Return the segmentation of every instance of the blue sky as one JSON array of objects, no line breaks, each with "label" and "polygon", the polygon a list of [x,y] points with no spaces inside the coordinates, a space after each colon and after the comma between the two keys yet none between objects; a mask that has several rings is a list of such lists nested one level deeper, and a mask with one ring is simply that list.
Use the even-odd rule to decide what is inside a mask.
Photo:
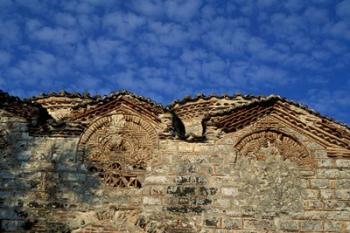
[{"label": "blue sky", "polygon": [[28,97],[42,92],[66,90],[71,91],[88,91],[94,94],[107,94],[112,91],[124,89],[149,97],[160,103],[167,104],[173,100],[188,95],[195,95],[202,92],[206,94],[234,94],[238,92],[245,94],[263,95],[276,94],[304,103],[323,114],[349,124],[350,120],[350,16],[350,0],[207,0],[168,0],[164,1],[146,0],[111,1],[106,0],[0,0],[0,89],[21,97]]}]

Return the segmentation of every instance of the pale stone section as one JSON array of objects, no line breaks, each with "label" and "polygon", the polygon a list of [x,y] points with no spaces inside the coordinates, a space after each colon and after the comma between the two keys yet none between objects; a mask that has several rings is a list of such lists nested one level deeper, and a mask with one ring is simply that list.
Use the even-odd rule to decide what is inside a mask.
[{"label": "pale stone section", "polygon": [[91,99],[87,98],[74,97],[58,96],[51,96],[47,97],[44,97],[33,100],[33,102],[35,102],[41,104],[55,120],[62,120],[62,119],[70,117],[73,111],[73,107],[77,106],[79,104],[87,103],[91,102]]}]

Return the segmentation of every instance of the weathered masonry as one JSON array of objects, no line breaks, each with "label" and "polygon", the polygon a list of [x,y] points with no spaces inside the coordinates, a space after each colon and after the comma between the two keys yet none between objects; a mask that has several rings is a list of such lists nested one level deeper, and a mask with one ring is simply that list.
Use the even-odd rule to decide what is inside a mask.
[{"label": "weathered masonry", "polygon": [[305,107],[277,96],[199,96],[178,101],[167,107],[160,106],[149,100],[127,92],[114,93],[104,97],[64,93],[55,93],[24,100],[0,92],[0,232],[73,232],[77,233],[98,232],[146,232],[150,233],[171,232],[223,232],[227,233],[280,232],[350,232],[350,131],[349,127],[322,116]]}]

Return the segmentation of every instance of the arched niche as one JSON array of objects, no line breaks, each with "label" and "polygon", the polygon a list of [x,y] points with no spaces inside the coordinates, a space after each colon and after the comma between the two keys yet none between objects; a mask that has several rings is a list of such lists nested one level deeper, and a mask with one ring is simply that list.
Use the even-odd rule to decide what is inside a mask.
[{"label": "arched niche", "polygon": [[252,158],[259,160],[265,160],[267,156],[272,156],[279,155],[296,163],[303,166],[313,166],[315,162],[314,158],[311,156],[305,146],[301,143],[294,137],[284,132],[278,130],[272,129],[265,129],[263,130],[255,131],[243,136],[238,142],[235,146],[240,156],[244,156]]},{"label": "arched niche", "polygon": [[136,115],[114,114],[99,118],[88,127],[82,135],[78,144],[77,154],[77,158],[87,165],[89,171],[99,177],[107,187],[120,188],[126,188],[130,187],[137,188],[141,188],[143,182],[145,170],[153,156],[153,151],[158,145],[158,137],[156,132],[151,123]]}]

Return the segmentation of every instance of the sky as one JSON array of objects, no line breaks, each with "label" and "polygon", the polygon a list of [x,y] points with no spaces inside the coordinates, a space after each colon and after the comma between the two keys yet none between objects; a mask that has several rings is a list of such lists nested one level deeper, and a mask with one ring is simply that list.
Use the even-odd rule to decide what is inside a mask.
[{"label": "sky", "polygon": [[267,95],[276,94],[304,104],[326,116],[332,117],[338,121],[350,124],[350,0],[163,0],[0,0],[0,89],[14,95],[24,98],[52,91],[88,92],[103,95],[123,89],[145,96],[165,105],[189,95],[194,96],[200,93],[209,94],[238,94]]}]

